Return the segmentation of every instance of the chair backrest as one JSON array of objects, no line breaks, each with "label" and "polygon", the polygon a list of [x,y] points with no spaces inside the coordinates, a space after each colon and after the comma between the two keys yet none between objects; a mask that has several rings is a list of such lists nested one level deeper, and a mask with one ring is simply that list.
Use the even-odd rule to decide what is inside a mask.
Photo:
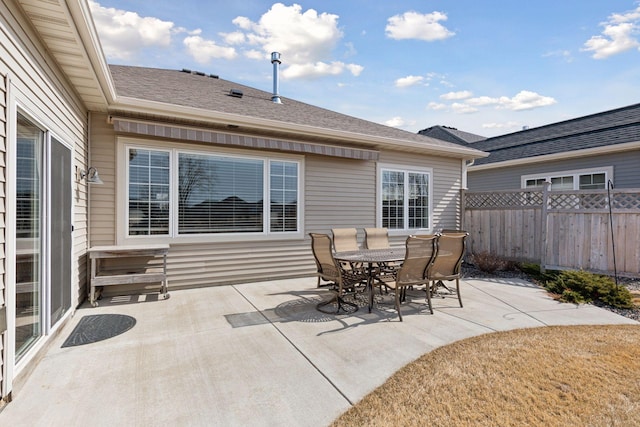
[{"label": "chair backrest", "polygon": [[328,281],[340,281],[341,277],[340,270],[331,250],[332,244],[330,236],[326,234],[314,233],[310,233],[312,251],[316,262],[318,273],[322,278]]},{"label": "chair backrest", "polygon": [[436,234],[431,236],[409,236],[406,241],[406,252],[404,261],[397,274],[396,282],[399,286],[424,283],[428,278],[428,272],[435,261],[438,250],[438,241],[439,237]]},{"label": "chair backrest", "polygon": [[332,228],[333,240],[333,247],[336,252],[351,251],[355,251],[360,249],[357,242],[357,228]]},{"label": "chair backrest", "polygon": [[367,249],[384,249],[390,247],[389,242],[388,236],[388,232],[387,228],[364,228],[365,236],[365,244]]},{"label": "chair backrest", "polygon": [[465,230],[453,229],[444,229],[439,233],[442,234],[454,234],[467,233]]},{"label": "chair backrest", "polygon": [[461,232],[462,233],[441,234],[438,239],[438,254],[432,267],[430,276],[433,278],[451,279],[460,277],[460,269],[465,251],[466,247],[466,239],[469,233]]}]

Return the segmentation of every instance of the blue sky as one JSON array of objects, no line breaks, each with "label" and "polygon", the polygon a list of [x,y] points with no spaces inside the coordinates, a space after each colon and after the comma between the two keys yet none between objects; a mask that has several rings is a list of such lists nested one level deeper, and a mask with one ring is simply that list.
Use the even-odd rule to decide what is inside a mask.
[{"label": "blue sky", "polygon": [[405,1],[326,0],[279,3],[271,1],[121,0],[89,1],[108,63],[174,69],[188,68],[268,91],[272,91],[271,51],[278,51],[282,55],[280,95],[350,115],[414,132],[435,125],[442,125],[485,136],[494,136],[591,114],[640,102],[640,0],[540,0],[529,2],[507,0]]}]

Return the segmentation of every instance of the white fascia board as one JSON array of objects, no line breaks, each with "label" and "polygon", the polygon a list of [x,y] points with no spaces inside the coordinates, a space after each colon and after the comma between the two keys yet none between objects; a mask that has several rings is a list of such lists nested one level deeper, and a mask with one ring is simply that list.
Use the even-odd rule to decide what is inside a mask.
[{"label": "white fascia board", "polygon": [[619,152],[635,150],[640,148],[640,141],[636,141],[625,143],[605,146],[579,150],[569,151],[551,154],[504,161],[480,165],[471,166],[467,169],[470,172],[487,170],[515,166],[560,160],[564,160],[590,156],[608,154]]},{"label": "white fascia board", "polygon": [[115,86],[100,41],[89,7],[88,2],[84,0],[74,0],[67,2],[71,18],[76,29],[82,45],[91,64],[91,67],[99,83],[106,101],[108,105],[113,103],[116,98]]},{"label": "white fascia board", "polygon": [[451,157],[470,159],[485,157],[490,154],[481,151],[460,146],[442,146],[428,143],[429,137],[424,137],[425,141],[421,142],[383,137],[292,123],[268,119],[246,116],[177,105],[172,104],[126,97],[118,97],[115,104],[111,106],[115,109],[121,108],[126,111],[145,113],[155,113],[159,115],[169,115],[186,119],[198,119],[204,121],[216,120],[226,124],[250,128],[284,132],[292,132],[308,136],[330,138],[366,145],[378,149],[386,147],[408,148],[433,154]]}]

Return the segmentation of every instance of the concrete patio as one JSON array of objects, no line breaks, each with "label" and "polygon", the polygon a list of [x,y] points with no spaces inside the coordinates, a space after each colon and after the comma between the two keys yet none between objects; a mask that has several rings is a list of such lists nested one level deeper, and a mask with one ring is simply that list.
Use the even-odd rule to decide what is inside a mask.
[{"label": "concrete patio", "polygon": [[[638,324],[633,321],[597,307],[557,303],[535,285],[516,279],[465,279],[461,285],[465,308],[459,308],[456,298],[433,299],[435,315],[429,315],[423,300],[416,292],[414,302],[402,305],[404,322],[400,323],[388,295],[369,314],[365,306],[352,315],[326,315],[315,310],[315,304],[329,295],[327,289],[316,289],[316,277],[207,288],[173,291],[169,300],[158,300],[157,295],[104,298],[96,309],[84,304],[67,323],[30,376],[13,394],[13,401],[0,412],[0,425],[19,426],[325,426],[382,383],[401,367],[433,349],[467,337],[504,330],[552,325],[599,324]],[[102,341],[67,347],[61,347],[84,317],[113,314],[130,316],[135,319],[135,326],[121,334]]]}]

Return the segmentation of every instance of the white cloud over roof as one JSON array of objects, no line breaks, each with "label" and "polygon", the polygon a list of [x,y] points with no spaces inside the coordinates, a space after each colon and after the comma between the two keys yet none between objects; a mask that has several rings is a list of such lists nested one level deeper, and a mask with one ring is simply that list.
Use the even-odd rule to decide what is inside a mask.
[{"label": "white cloud over roof", "polygon": [[640,41],[638,37],[640,34],[640,5],[636,9],[622,14],[615,13],[609,16],[608,20],[600,24],[604,27],[601,35],[593,36],[584,43],[583,51],[592,52],[593,59],[605,59],[611,56],[625,52],[632,49],[640,49]]},{"label": "white cloud over roof", "polygon": [[151,46],[164,47],[169,46],[173,35],[180,32],[186,32],[185,29],[175,27],[173,22],[165,21],[152,17],[142,17],[136,13],[112,8],[103,7],[93,1],[88,1],[96,27],[99,29],[101,45],[107,57],[118,59],[130,59],[143,49]]},{"label": "white cloud over roof", "polygon": [[424,14],[412,11],[408,11],[401,15],[396,15],[388,18],[388,23],[386,27],[386,35],[390,38],[398,40],[407,39],[415,39],[427,41],[432,41],[446,39],[456,34],[448,29],[439,22],[448,20],[446,13],[435,12]]}]

